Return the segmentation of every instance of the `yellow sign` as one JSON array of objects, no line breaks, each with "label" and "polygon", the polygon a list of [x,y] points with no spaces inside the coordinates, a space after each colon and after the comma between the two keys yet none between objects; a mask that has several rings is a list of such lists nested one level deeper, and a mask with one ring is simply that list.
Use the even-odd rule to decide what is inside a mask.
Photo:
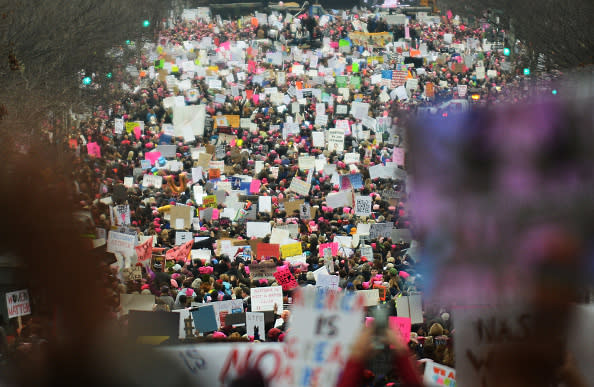
[{"label": "yellow sign", "polygon": [[368,33],[356,31],[349,33],[349,37],[354,44],[361,46],[368,46],[383,47],[387,44],[393,42],[393,35],[387,32],[375,33]]},{"label": "yellow sign", "polygon": [[137,122],[129,121],[125,123],[126,131],[127,133],[131,133],[133,132],[135,127],[139,126],[139,124]]},{"label": "yellow sign", "polygon": [[293,243],[280,246],[281,251],[281,255],[286,258],[287,257],[295,256],[303,254],[302,253],[302,247],[300,242],[295,242],[297,243]]},{"label": "yellow sign", "polygon": [[[240,124],[240,116],[238,115],[225,115],[223,116],[226,120],[226,123],[228,127],[237,128],[239,128]],[[222,124],[224,120],[221,120],[220,124],[218,118],[217,117],[214,122],[214,126],[215,130],[218,126],[226,126],[224,125]]]},{"label": "yellow sign", "polygon": [[216,208],[217,206],[216,195],[208,195],[203,198],[203,207],[207,207]]}]

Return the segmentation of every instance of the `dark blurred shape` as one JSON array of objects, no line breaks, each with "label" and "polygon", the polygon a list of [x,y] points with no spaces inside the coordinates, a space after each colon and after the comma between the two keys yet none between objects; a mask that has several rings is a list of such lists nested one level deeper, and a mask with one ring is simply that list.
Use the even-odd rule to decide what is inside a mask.
[{"label": "dark blurred shape", "polygon": [[583,98],[559,98],[490,109],[476,109],[466,114],[451,114],[446,117],[424,117],[412,124],[409,132],[412,176],[414,184],[411,201],[421,241],[425,280],[430,285],[424,299],[453,305],[457,344],[468,350],[456,352],[457,383],[517,386],[544,386],[556,381],[580,380],[579,370],[564,373],[568,351],[568,336],[578,333],[570,331],[570,319],[576,302],[582,302],[594,276],[591,263],[594,202],[594,129],[592,115],[593,98],[591,94]]},{"label": "dark blurred shape", "polygon": [[77,220],[68,176],[71,176],[68,161],[60,162],[53,148],[32,143],[26,147],[5,148],[0,157],[0,178],[3,183],[0,192],[0,200],[4,205],[3,213],[5,220],[0,227],[0,245],[5,253],[17,257],[20,262],[16,282],[29,290],[33,314],[28,320],[25,335],[35,338],[32,342],[21,346],[0,374],[0,385],[22,386],[87,385],[95,386],[118,385],[135,386],[158,385],[193,385],[183,373],[178,371],[180,365],[144,348],[128,344],[109,312],[108,298],[105,289],[110,271],[106,254],[92,250],[88,239],[81,234],[86,231]]},{"label": "dark blurred shape", "polygon": [[261,371],[257,368],[248,368],[243,374],[239,376],[230,383],[228,387],[267,387],[268,385]]}]

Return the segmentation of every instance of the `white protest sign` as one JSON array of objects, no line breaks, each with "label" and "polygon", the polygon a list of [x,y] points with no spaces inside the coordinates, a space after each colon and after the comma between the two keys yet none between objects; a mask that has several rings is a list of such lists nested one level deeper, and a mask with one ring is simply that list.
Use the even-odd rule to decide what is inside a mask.
[{"label": "white protest sign", "polygon": [[320,132],[314,131],[313,133],[312,131],[312,136],[313,146],[323,148],[325,145],[325,137],[324,132]]},{"label": "white protest sign", "polygon": [[320,274],[322,275],[318,275],[318,276],[315,287],[317,288],[321,288],[331,290],[338,290],[339,278],[338,276],[334,275],[330,275]]},{"label": "white protest sign", "polygon": [[311,184],[299,179],[296,177],[294,177],[291,182],[289,189],[290,190],[299,194],[300,195],[304,196],[308,196],[311,186]]},{"label": "white protest sign", "polygon": [[249,238],[254,237],[259,238],[263,238],[271,233],[271,224],[268,222],[247,222],[247,235]]},{"label": "white protest sign", "polygon": [[256,332],[259,340],[264,341],[266,337],[265,325],[264,314],[263,312],[246,312],[246,332],[248,336],[256,336]]},{"label": "white protest sign", "polygon": [[455,369],[446,366],[435,362],[429,359],[424,359],[422,360],[425,364],[425,371],[423,376],[423,380],[425,384],[425,386],[429,387],[456,386],[456,373]]},{"label": "white protest sign", "polygon": [[288,355],[288,345],[283,343],[260,343],[256,345],[249,343],[210,343],[208,344],[198,344],[164,347],[158,347],[157,350],[171,359],[180,363],[182,368],[189,378],[197,385],[204,385],[212,387],[223,387],[227,386],[244,372],[247,366],[259,369],[262,373],[268,387],[283,387],[287,385],[287,379],[292,374],[294,365]]},{"label": "white protest sign", "polygon": [[8,318],[18,317],[31,314],[31,310],[28,292],[29,291],[25,289],[12,292],[6,293],[6,302],[8,314]]},{"label": "white protest sign", "polygon": [[283,306],[283,301],[282,286],[274,286],[268,287],[252,288],[250,292],[251,300],[251,306],[252,312],[258,312],[269,311],[274,310],[274,306],[277,305],[277,310],[282,310]]},{"label": "white protest sign", "polygon": [[291,321],[291,330],[287,333],[286,342],[290,342],[294,357],[293,362],[295,366],[293,384],[288,381],[287,385],[298,387],[310,386],[314,383],[313,378],[315,374],[318,387],[332,387],[336,385],[337,379],[350,352],[350,346],[357,337],[361,328],[364,314],[363,305],[363,298],[355,293],[338,293],[321,289],[302,289],[300,293],[296,295],[292,310]]},{"label": "white protest sign", "polygon": [[269,213],[272,211],[272,207],[271,196],[259,196],[258,199],[258,212],[263,213]]},{"label": "white protest sign", "polygon": [[326,133],[328,133],[327,144],[327,149],[330,151],[335,151],[338,153],[344,152],[344,136],[345,138],[344,130],[340,129],[331,129]]},{"label": "white protest sign", "polygon": [[112,253],[119,253],[126,257],[130,257],[135,255],[136,235],[132,235],[121,233],[114,231],[110,230],[108,235],[107,248],[107,252]]},{"label": "white protest sign", "polygon": [[364,296],[364,300],[365,306],[373,306],[378,304],[379,298],[379,289],[371,289],[367,290],[362,290],[356,291],[357,294],[361,294]]},{"label": "white protest sign", "polygon": [[355,215],[360,216],[368,216],[371,214],[372,210],[372,198],[369,196],[359,196],[355,198]]}]

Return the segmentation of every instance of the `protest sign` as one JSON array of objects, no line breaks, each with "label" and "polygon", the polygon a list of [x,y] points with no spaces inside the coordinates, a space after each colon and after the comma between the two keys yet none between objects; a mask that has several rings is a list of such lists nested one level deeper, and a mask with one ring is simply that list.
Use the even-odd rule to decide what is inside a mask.
[{"label": "protest sign", "polygon": [[285,244],[280,246],[281,254],[283,258],[293,256],[301,255],[302,253],[302,246],[300,242],[294,242],[296,243]]},{"label": "protest sign", "polygon": [[324,291],[320,289],[302,289],[295,297],[291,318],[291,329],[287,334],[286,340],[291,343],[291,349],[294,356],[293,361],[295,365],[293,384],[287,383],[296,387],[312,386],[314,374],[318,386],[325,387],[335,386],[339,375],[349,354],[351,345],[358,335],[362,325],[364,300],[361,296],[355,293],[340,293]]},{"label": "protest sign", "polygon": [[260,312],[246,312],[246,332],[248,336],[252,336],[256,339],[263,341],[265,341],[266,336],[264,316],[264,313]]},{"label": "protest sign", "polygon": [[379,290],[377,289],[370,289],[368,290],[359,290],[355,292],[358,294],[362,294],[364,297],[364,305],[367,306],[373,306],[378,304],[379,300]]},{"label": "protest sign", "polygon": [[172,228],[178,229],[191,229],[192,220],[191,222],[192,217],[193,207],[184,205],[176,205],[171,207],[169,211],[170,221]]},{"label": "protest sign", "polygon": [[404,345],[407,345],[410,340],[411,332],[411,318],[405,317],[389,316],[389,325],[392,330],[399,335]]},{"label": "protest sign", "polygon": [[422,304],[421,295],[411,295],[409,296],[401,296],[396,299],[396,305],[397,315],[400,317],[411,317],[411,323],[414,324],[423,323]]},{"label": "protest sign", "polygon": [[372,198],[369,196],[359,196],[355,198],[355,215],[360,216],[368,216],[371,214],[372,210]]},{"label": "protest sign", "polygon": [[249,266],[249,270],[250,278],[257,281],[261,279],[274,279],[274,274],[276,271],[276,264],[272,261],[263,261],[259,263],[251,263]]},{"label": "protest sign", "polygon": [[268,287],[251,288],[250,294],[251,298],[251,306],[252,312],[272,311],[277,304],[277,310],[282,310],[283,304],[283,297],[282,290],[283,290],[281,286],[274,286]]},{"label": "protest sign", "polygon": [[281,286],[284,291],[288,291],[298,287],[298,283],[291,272],[287,266],[280,266],[282,267],[277,267],[277,271],[274,273],[274,277]]},{"label": "protest sign", "polygon": [[456,380],[456,373],[455,369],[446,366],[435,362],[429,359],[421,359],[425,364],[425,370],[423,376],[423,381],[427,387],[432,387],[453,386],[457,385]]},{"label": "protest sign", "polygon": [[291,183],[289,189],[290,190],[299,194],[303,196],[309,196],[309,192],[311,187],[311,184],[304,181],[296,177],[294,177],[291,181]]},{"label": "protest sign", "polygon": [[222,387],[227,386],[243,374],[245,370],[252,367],[260,370],[266,383],[270,387],[280,387],[287,386],[288,380],[292,375],[294,366],[288,355],[288,348],[286,344],[278,343],[260,343],[256,345],[249,343],[211,343],[207,344],[198,344],[175,346],[158,346],[157,351],[175,361],[180,361],[181,368],[194,384],[215,387]]},{"label": "protest sign", "polygon": [[262,238],[266,236],[271,233],[271,226],[269,222],[247,222],[247,236],[251,238],[251,237]]},{"label": "protest sign", "polygon": [[177,231],[175,234],[175,246],[178,246],[188,242],[189,241],[193,240],[192,232]]},{"label": "protest sign", "polygon": [[201,333],[207,333],[212,332],[218,330],[219,324],[218,326],[214,305],[210,304],[205,305],[191,311],[192,316],[194,323],[195,328]]},{"label": "protest sign", "polygon": [[334,151],[340,153],[344,151],[344,136],[345,138],[344,130],[340,129],[331,129],[327,131],[328,136],[327,137],[327,149],[330,151]]},{"label": "protest sign", "polygon": [[321,288],[329,290],[339,290],[338,286],[339,282],[339,277],[335,275],[330,275],[320,274],[317,278],[315,287],[317,288]]},{"label": "protest sign", "polygon": [[331,254],[331,256],[337,256],[338,254],[339,246],[338,242],[330,242],[326,243],[323,243],[319,244],[318,249],[318,254],[319,258],[324,256],[324,251],[326,248],[330,248]]},{"label": "protest sign", "polygon": [[172,260],[176,262],[179,261],[187,261],[193,244],[193,240],[190,236],[190,240],[183,244],[169,249],[165,254],[166,260]]},{"label": "protest sign", "polygon": [[111,230],[110,230],[108,234],[107,248],[107,252],[112,253],[119,253],[126,257],[132,257],[135,253],[136,235],[132,235],[121,233]]},{"label": "protest sign", "polygon": [[391,237],[393,227],[393,223],[373,223],[375,224],[371,224],[369,234],[370,239],[376,239],[380,237],[382,237],[386,238]]},{"label": "protest sign", "polygon": [[279,244],[262,243],[258,243],[256,250],[256,255],[257,259],[261,260],[265,260],[273,258],[280,258],[280,253]]},{"label": "protest sign", "polygon": [[[9,319],[14,317],[18,317],[31,314],[31,309],[29,297],[27,288],[23,290],[20,290],[6,293],[6,301],[8,316]],[[19,322],[20,325],[20,319]]]}]

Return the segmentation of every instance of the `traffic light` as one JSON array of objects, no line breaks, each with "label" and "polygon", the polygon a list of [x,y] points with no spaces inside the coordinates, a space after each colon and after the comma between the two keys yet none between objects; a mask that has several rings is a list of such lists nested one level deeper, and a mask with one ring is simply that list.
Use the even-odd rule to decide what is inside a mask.
[{"label": "traffic light", "polygon": [[527,76],[530,75],[530,69],[528,68],[524,68],[523,70],[523,74]]},{"label": "traffic light", "polygon": [[130,40],[126,40],[126,43],[125,41],[126,45],[130,45],[131,43],[131,41]]},{"label": "traffic light", "polygon": [[557,95],[557,90],[555,89],[553,89],[552,92],[553,95]]},{"label": "traffic light", "polygon": [[505,56],[509,56],[510,54],[510,49],[506,47],[503,49],[503,53]]},{"label": "traffic light", "polygon": [[145,27],[146,28],[150,26],[150,22],[147,18],[146,20],[144,20],[142,24],[144,28]]},{"label": "traffic light", "polygon": [[106,75],[107,78],[110,79],[112,78],[112,73],[110,72],[109,71]]},{"label": "traffic light", "polygon": [[84,77],[82,81],[83,85],[90,85],[92,81],[91,77],[85,76],[87,77]]}]

